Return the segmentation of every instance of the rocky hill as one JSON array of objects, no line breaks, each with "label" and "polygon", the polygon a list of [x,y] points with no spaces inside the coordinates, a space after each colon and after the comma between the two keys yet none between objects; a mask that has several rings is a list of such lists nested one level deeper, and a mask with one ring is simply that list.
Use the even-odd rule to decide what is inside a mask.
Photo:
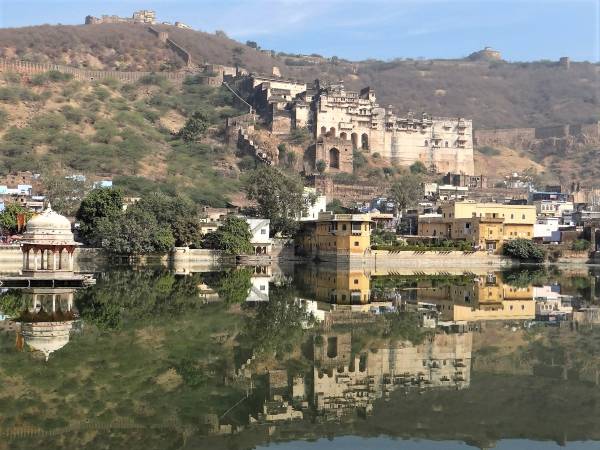
[{"label": "rocky hill", "polygon": [[[238,113],[228,92],[195,84],[174,85],[159,77],[142,79],[132,84],[109,81],[101,83],[39,77],[24,80],[4,74],[0,81],[0,171],[28,169],[116,175],[119,183],[135,194],[150,188],[147,179],[160,184],[165,191],[183,190],[199,201],[222,204],[236,193],[239,186],[239,170],[253,165],[248,159],[238,160],[233,149],[225,147],[221,133],[224,117]],[[400,113],[408,111],[426,111],[435,115],[468,117],[473,119],[475,129],[538,127],[552,125],[593,123],[600,117],[600,64],[572,63],[569,68],[553,62],[511,63],[496,61],[445,60],[348,61],[316,55],[304,56],[262,51],[230,39],[222,33],[212,34],[166,26],[156,26],[190,54],[192,64],[210,63],[241,66],[251,71],[268,74],[277,66],[283,75],[309,82],[317,78],[332,81],[343,80],[349,87],[358,88],[369,85],[375,88],[381,105],[393,104]],[[5,59],[56,63],[82,68],[104,70],[169,72],[187,70],[184,58],[144,25],[103,24],[74,26],[41,26],[0,30],[0,57]],[[559,145],[554,141],[546,143],[480,145],[476,152],[476,172],[495,177],[517,170],[534,169],[548,180],[567,181],[568,177],[594,185],[600,173],[600,149],[596,142],[576,142]],[[181,127],[190,112],[200,108],[211,116],[213,131],[202,145],[184,146],[172,137],[172,133]],[[365,160],[361,171],[373,179],[382,179],[383,161]]]},{"label": "rocky hill", "polygon": [[[238,64],[253,72],[271,73],[273,66],[278,67],[283,75],[311,82],[316,78],[333,81],[344,80],[348,86],[358,88],[369,85],[375,88],[381,105],[393,104],[399,112],[426,111],[436,115],[469,117],[474,119],[475,128],[535,127],[570,123],[588,123],[597,120],[600,113],[600,64],[572,63],[568,69],[557,62],[508,63],[500,61],[436,60],[398,60],[386,62],[372,60],[355,62],[317,56],[301,56],[257,50],[228,38],[224,33],[211,34],[168,26],[159,26],[171,38],[188,51],[195,63]],[[12,29],[0,29],[0,57],[58,63],[99,69],[152,71],[173,70],[183,67],[183,60],[152,34],[146,25],[116,24],[73,26],[40,26]]]}]

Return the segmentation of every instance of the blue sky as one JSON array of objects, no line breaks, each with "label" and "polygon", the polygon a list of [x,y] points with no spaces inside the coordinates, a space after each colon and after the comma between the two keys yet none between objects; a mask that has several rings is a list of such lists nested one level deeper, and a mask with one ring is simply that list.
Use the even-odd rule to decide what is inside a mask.
[{"label": "blue sky", "polygon": [[600,0],[464,0],[460,1],[440,0],[151,0],[93,1],[89,0],[0,0],[0,27],[16,27],[43,23],[81,24],[86,15],[117,14],[129,17],[134,9],[155,9],[161,21],[182,21],[197,29],[205,31],[223,30],[230,36],[241,41],[254,40],[263,48],[296,53],[316,53],[353,59],[391,59],[396,57],[413,58],[451,58],[462,57],[486,45],[499,49],[507,60],[516,61],[548,59],[555,60],[561,56],[569,56],[574,60],[600,61]]}]

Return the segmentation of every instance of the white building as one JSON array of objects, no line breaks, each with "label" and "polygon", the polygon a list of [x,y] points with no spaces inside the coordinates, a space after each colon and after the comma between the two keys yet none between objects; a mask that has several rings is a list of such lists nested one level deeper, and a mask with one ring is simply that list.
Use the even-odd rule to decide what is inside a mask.
[{"label": "white building", "polygon": [[534,225],[534,231],[533,238],[542,238],[544,241],[549,242],[555,241],[556,242],[560,241],[559,222],[560,219],[557,217],[545,217],[537,219]]},{"label": "white building", "polygon": [[553,217],[560,217],[564,214],[571,214],[574,210],[574,206],[573,202],[568,201],[552,200],[540,200],[532,202],[536,207],[536,213],[539,215]]},{"label": "white building", "polygon": [[270,254],[272,247],[272,240],[270,237],[270,219],[252,218],[244,218],[248,224],[252,236],[251,241],[255,254]]},{"label": "white building", "polygon": [[[320,212],[325,212],[327,205],[327,200],[325,195],[318,194],[315,188],[305,187],[303,193],[303,199],[306,209],[305,211],[301,213],[299,219],[300,221],[315,220],[317,219]],[[314,199],[314,203],[312,202]]]}]

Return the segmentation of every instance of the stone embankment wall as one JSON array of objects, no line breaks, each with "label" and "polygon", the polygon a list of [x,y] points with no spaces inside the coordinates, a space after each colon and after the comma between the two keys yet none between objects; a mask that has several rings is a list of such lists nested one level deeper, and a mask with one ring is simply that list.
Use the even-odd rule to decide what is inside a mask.
[{"label": "stone embankment wall", "polygon": [[167,72],[136,72],[114,71],[102,71],[83,69],[57,64],[39,63],[35,63],[24,61],[13,61],[0,58],[0,72],[14,72],[26,75],[34,75],[50,71],[56,71],[73,75],[74,79],[82,81],[99,81],[109,79],[116,79],[125,83],[133,83],[148,75],[154,74],[163,75],[166,79],[175,83],[182,83],[189,74],[187,71]]},{"label": "stone embankment wall", "polygon": [[462,268],[478,268],[485,267],[494,268],[513,265],[515,261],[509,258],[499,255],[489,254],[485,252],[473,252],[451,251],[436,252],[426,251],[405,251],[393,252],[381,250],[373,250],[371,254],[366,256],[368,262],[374,269],[379,270],[386,268],[407,268],[413,270],[427,269]]}]

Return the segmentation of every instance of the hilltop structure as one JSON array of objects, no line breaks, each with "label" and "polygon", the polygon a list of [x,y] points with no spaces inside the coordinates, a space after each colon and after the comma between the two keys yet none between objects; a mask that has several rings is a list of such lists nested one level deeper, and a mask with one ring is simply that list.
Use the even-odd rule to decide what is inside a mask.
[{"label": "hilltop structure", "polygon": [[468,57],[469,60],[474,61],[501,61],[502,57],[500,51],[494,49],[488,46],[487,45],[484,49],[471,53]]},{"label": "hilltop structure", "polygon": [[85,17],[85,25],[112,23],[110,24],[119,23],[130,23],[134,24],[138,23],[147,24],[156,24],[156,13],[152,10],[140,10],[134,12],[131,18],[121,17],[114,15],[102,15],[100,18],[89,15]]},{"label": "hilltop structure", "polygon": [[420,160],[432,173],[462,173],[470,175],[474,174],[472,121],[458,117],[434,117],[425,113],[417,116],[410,112],[404,117],[396,115],[392,107],[382,108],[377,102],[375,91],[368,86],[358,92],[346,89],[343,83],[324,85],[318,80],[311,85],[293,80],[286,80],[278,77],[251,75],[239,84],[256,110],[270,126],[271,132],[275,134],[288,134],[294,129],[308,128],[315,137],[317,143],[306,155],[312,166],[310,170],[316,173],[317,163],[321,161],[325,164],[325,172],[353,172],[353,152],[358,150],[379,155],[399,164],[408,166]]}]

